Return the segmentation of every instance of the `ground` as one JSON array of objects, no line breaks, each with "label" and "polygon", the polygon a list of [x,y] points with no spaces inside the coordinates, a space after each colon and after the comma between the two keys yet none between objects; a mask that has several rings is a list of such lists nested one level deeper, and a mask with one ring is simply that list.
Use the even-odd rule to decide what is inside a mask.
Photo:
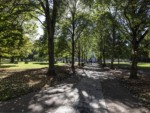
[{"label": "ground", "polygon": [[40,91],[37,91],[21,97],[9,100],[10,101],[1,101],[0,104],[0,112],[10,112],[41,113],[63,113],[61,112],[68,113],[148,113],[150,112],[147,108],[143,107],[143,104],[135,97],[131,94],[127,88],[121,86],[118,81],[122,80],[117,76],[121,76],[122,72],[122,70],[109,70],[108,68],[104,69],[99,68],[96,64],[92,64],[94,65],[88,65],[83,68],[75,70],[77,71],[76,75],[73,75],[62,81],[56,85],[49,87],[42,88]]}]

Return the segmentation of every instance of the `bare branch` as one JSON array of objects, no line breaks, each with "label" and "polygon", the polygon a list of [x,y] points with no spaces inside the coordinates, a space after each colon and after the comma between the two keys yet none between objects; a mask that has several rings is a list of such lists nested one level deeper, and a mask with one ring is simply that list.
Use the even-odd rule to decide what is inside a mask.
[{"label": "bare branch", "polygon": [[144,38],[147,34],[148,34],[149,30],[148,28],[144,33],[139,39],[137,42],[139,44]]},{"label": "bare branch", "polygon": [[30,16],[35,18],[36,19],[45,27],[46,27],[42,21],[37,17],[31,14],[30,15]]}]

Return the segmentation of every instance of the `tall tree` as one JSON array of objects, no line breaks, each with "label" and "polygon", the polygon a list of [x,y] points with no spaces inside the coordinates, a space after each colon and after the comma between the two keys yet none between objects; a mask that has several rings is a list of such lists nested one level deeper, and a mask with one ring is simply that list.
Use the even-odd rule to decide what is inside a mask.
[{"label": "tall tree", "polygon": [[50,76],[56,76],[55,68],[54,63],[55,63],[54,54],[54,39],[55,29],[56,21],[58,17],[58,13],[59,7],[62,2],[62,0],[50,0],[52,1],[46,0],[41,0],[35,1],[29,0],[31,5],[37,8],[35,12],[39,13],[39,14],[44,16],[45,18],[46,25],[45,25],[41,22],[39,18],[34,16],[36,18],[44,25],[47,33],[48,41],[48,53],[49,67],[47,75]]},{"label": "tall tree", "polygon": [[126,2],[122,1],[121,7],[122,9],[122,22],[124,22],[125,23],[121,23],[126,27],[124,27],[129,34],[130,34],[130,38],[129,39],[131,43],[132,49],[132,58],[131,70],[130,77],[131,79],[135,79],[138,78],[137,75],[137,67],[139,51],[140,44],[148,33],[149,31],[150,21],[150,17],[149,13],[150,7],[149,9],[150,1],[148,0],[132,0],[134,1],[127,0]]}]

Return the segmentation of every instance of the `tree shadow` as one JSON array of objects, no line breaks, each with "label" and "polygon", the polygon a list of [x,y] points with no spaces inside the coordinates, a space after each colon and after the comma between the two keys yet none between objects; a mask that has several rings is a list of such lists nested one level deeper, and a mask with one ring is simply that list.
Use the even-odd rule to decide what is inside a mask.
[{"label": "tree shadow", "polygon": [[[52,87],[49,87],[38,92],[29,94],[20,98],[9,100],[11,101],[4,102],[0,102],[0,112],[18,112],[45,113],[49,112],[56,113],[65,113],[63,112],[70,113],[104,113],[112,111],[111,113],[118,113],[129,109],[142,111],[141,106],[140,108],[137,101],[132,99],[132,96],[128,96],[128,91],[124,90],[124,89],[120,91],[120,86],[118,89],[118,83],[114,77],[109,77],[110,72],[109,74],[103,71],[98,71],[92,70],[91,68],[86,70],[81,70],[81,73],[77,73],[76,75],[73,75],[67,79]],[[103,93],[101,92],[103,89],[105,99],[107,104],[108,104],[111,109],[106,109],[107,107],[103,98]],[[101,82],[102,84],[103,87],[101,87]],[[143,113],[141,112],[136,112],[139,113]]]},{"label": "tree shadow", "polygon": [[40,62],[38,63],[32,63],[34,64],[43,65],[47,65],[49,64],[44,62]]}]

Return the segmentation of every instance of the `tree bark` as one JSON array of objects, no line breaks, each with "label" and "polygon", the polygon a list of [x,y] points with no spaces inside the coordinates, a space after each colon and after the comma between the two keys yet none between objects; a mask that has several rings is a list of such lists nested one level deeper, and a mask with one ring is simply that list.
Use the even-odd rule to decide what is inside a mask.
[{"label": "tree bark", "polygon": [[104,47],[102,52],[103,54],[103,62],[102,66],[105,67],[106,65],[105,54],[105,50]]},{"label": "tree bark", "polygon": [[66,63],[68,63],[68,57],[67,56],[65,57]]},{"label": "tree bark", "polygon": [[46,4],[45,8],[46,6],[45,10],[46,20],[47,25],[46,26],[48,37],[48,52],[49,64],[49,68],[47,74],[49,76],[56,76],[55,68],[54,63],[55,63],[54,54],[54,40],[55,26],[56,20],[57,10],[56,1],[54,0],[53,3],[53,7],[52,16],[50,15],[50,11],[49,4],[48,0],[46,0]]},{"label": "tree bark", "polygon": [[78,50],[79,48],[78,53],[78,66],[82,65],[81,64],[81,58],[80,60],[81,56],[81,52],[80,45],[80,41],[79,43],[79,47]]},{"label": "tree bark", "polygon": [[10,63],[14,63],[15,60],[13,55],[10,60]]},{"label": "tree bark", "polygon": [[115,25],[113,23],[113,34],[112,39],[113,37],[112,42],[112,48],[111,52],[112,50],[111,55],[111,64],[110,68],[113,69],[114,69],[114,64],[113,66],[114,61],[115,47],[115,46],[116,32]]},{"label": "tree bark", "polygon": [[75,74],[74,59],[75,53],[75,46],[74,37],[74,33],[72,36],[72,57],[71,66],[73,74]]},{"label": "tree bark", "polygon": [[0,67],[2,63],[2,56],[0,54]]},{"label": "tree bark", "polygon": [[120,67],[119,65],[120,63],[120,59],[118,54],[118,69]]},{"label": "tree bark", "polygon": [[133,79],[137,79],[138,78],[137,73],[137,69],[138,55],[138,44],[135,39],[132,45],[132,60],[131,58],[132,62],[131,67],[130,77],[128,78]]}]

